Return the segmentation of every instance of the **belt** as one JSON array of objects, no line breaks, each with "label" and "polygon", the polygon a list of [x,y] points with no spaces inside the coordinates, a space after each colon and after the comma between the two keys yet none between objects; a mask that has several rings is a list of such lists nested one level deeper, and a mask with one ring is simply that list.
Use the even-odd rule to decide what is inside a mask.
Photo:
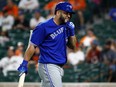
[{"label": "belt", "polygon": [[62,68],[64,64],[55,64]]}]

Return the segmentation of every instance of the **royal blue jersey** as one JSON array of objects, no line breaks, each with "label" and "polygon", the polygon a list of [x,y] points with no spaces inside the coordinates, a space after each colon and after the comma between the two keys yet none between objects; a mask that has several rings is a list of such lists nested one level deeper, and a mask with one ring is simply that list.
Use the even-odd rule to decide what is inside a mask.
[{"label": "royal blue jersey", "polygon": [[70,33],[69,29],[67,29],[65,24],[63,25],[56,25],[54,21],[53,22],[53,18],[49,19],[51,20],[48,20],[45,22],[37,25],[35,29],[33,30],[30,40],[31,43],[39,47],[40,49],[40,57],[39,62],[41,63],[45,63],[60,64],[65,64],[67,60],[66,49],[67,39],[69,36],[73,36],[74,34],[74,29],[73,31],[72,29],[73,33]]}]

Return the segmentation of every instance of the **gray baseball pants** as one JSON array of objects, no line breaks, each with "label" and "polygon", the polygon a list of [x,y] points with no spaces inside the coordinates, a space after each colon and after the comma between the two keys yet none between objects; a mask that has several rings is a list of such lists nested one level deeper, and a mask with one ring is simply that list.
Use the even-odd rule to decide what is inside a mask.
[{"label": "gray baseball pants", "polygon": [[42,87],[62,87],[62,77],[64,73],[63,68],[60,67],[60,66],[53,64],[45,64],[39,63],[39,70],[38,68],[40,78],[41,78]]}]

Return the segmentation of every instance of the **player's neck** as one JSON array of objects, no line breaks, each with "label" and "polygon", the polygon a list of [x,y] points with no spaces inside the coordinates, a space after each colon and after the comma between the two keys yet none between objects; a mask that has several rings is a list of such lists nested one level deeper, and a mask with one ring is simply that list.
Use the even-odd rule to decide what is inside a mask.
[{"label": "player's neck", "polygon": [[53,20],[54,21],[56,25],[60,25],[61,24],[58,18],[56,17],[54,17]]}]

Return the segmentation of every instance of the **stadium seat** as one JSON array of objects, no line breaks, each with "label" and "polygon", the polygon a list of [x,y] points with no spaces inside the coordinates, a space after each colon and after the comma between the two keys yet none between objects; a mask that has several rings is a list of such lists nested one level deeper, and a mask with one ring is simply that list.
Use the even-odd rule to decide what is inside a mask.
[{"label": "stadium seat", "polygon": [[19,78],[19,74],[18,71],[9,71],[7,72],[8,76],[7,74],[7,80],[10,82],[18,82]]}]

